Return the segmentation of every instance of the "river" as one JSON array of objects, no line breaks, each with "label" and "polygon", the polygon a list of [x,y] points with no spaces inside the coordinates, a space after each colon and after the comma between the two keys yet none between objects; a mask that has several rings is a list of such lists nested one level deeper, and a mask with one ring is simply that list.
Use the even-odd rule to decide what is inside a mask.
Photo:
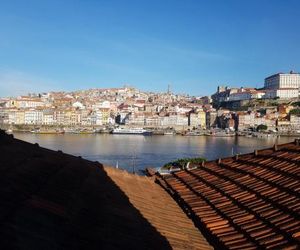
[{"label": "river", "polygon": [[169,162],[179,158],[192,157],[203,157],[209,160],[225,157],[238,153],[246,153],[253,152],[254,150],[273,146],[276,143],[285,143],[295,140],[291,137],[269,138],[226,137],[218,137],[200,136],[188,137],[179,135],[173,136],[159,136],[123,135],[99,134],[42,134],[20,133],[14,133],[14,136],[19,139],[33,143],[39,143],[40,146],[55,150],[61,150],[66,153],[72,154],[78,156],[94,161],[98,161],[104,164],[114,166],[118,163],[119,168],[125,169],[129,171],[133,171],[133,167],[136,171],[149,167],[159,167]]}]

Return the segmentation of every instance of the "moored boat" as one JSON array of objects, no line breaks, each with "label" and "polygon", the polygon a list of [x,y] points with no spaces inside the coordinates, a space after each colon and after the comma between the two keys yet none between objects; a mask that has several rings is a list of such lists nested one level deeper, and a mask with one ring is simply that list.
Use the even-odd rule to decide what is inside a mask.
[{"label": "moored boat", "polygon": [[116,128],[112,130],[112,134],[123,134],[140,135],[152,135],[152,131],[147,130],[142,128]]},{"label": "moored boat", "polygon": [[62,134],[66,132],[63,130],[47,130],[33,129],[35,130],[31,130],[30,132],[36,134]]},{"label": "moored boat", "polygon": [[218,137],[231,137],[235,136],[235,133],[234,132],[226,131],[214,131],[216,132],[212,132],[211,135],[211,136]]},{"label": "moored boat", "polygon": [[182,134],[184,136],[199,136],[206,135],[202,132],[200,131],[188,131]]},{"label": "moored boat", "polygon": [[5,132],[8,134],[12,134],[13,132],[13,130],[11,129],[7,129]]},{"label": "moored boat", "polygon": [[173,131],[166,131],[162,134],[167,135],[174,135],[176,133]]}]

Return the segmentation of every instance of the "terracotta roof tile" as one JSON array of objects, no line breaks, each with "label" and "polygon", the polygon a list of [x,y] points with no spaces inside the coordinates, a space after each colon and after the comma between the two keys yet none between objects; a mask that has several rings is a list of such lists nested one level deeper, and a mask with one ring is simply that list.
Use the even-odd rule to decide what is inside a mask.
[{"label": "terracotta roof tile", "polygon": [[0,249],[172,249],[212,249],[205,238],[188,217],[171,197],[150,178],[137,176],[104,167],[98,163],[88,161],[81,158],[41,148],[35,145],[17,140],[0,132],[0,244]]},{"label": "terracotta roof tile", "polygon": [[270,149],[261,150],[254,154],[247,154],[223,159],[219,161],[208,162],[194,170],[184,170],[165,176],[157,176],[158,180],[164,183],[170,193],[191,215],[195,223],[208,237],[213,245],[218,248],[239,249],[248,247],[275,248],[300,248],[300,170],[299,166],[300,152],[299,140],[294,143],[276,146]]}]

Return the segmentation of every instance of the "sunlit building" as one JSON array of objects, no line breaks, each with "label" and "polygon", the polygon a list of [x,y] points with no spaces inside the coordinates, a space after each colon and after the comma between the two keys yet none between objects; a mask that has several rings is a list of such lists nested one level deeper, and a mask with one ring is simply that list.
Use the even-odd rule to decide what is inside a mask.
[{"label": "sunlit building", "polygon": [[266,90],[266,94],[265,97],[268,98],[275,98],[286,99],[295,98],[299,97],[300,79],[300,75],[299,73],[295,73],[292,71],[289,73],[278,73],[273,75],[266,78],[264,86]]}]

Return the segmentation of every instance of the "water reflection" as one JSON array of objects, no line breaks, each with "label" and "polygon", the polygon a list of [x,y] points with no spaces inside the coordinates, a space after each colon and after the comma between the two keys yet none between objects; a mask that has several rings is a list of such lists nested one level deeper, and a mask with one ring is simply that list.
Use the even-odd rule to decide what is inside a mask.
[{"label": "water reflection", "polygon": [[279,138],[257,138],[235,137],[207,137],[203,136],[199,137],[167,136],[155,136],[123,135],[95,134],[66,134],[62,135],[40,134],[16,133],[14,137],[34,143],[38,143],[42,146],[50,149],[57,150],[76,155],[80,155],[85,158],[95,161],[96,160],[102,163],[115,166],[118,160],[119,168],[123,168],[131,171],[134,164],[137,169],[143,169],[148,166],[159,167],[168,162],[178,158],[189,157],[204,157],[209,160],[227,156],[238,153],[245,153],[252,152],[253,150],[272,146],[276,143],[283,143],[293,141],[294,138],[283,137]]}]

